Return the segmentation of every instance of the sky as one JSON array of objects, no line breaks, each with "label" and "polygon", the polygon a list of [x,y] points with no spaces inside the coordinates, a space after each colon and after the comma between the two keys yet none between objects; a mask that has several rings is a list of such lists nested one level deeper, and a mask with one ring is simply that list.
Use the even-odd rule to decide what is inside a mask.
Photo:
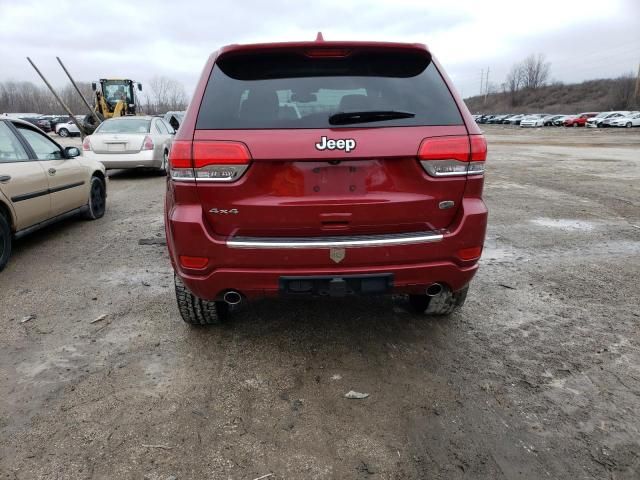
[{"label": "sky", "polygon": [[158,74],[182,81],[190,97],[209,54],[221,46],[233,43],[314,40],[320,30],[326,40],[356,40],[424,42],[441,63],[463,97],[479,94],[481,70],[489,69],[489,82],[499,88],[510,67],[530,54],[543,53],[551,64],[551,79],[567,83],[637,73],[640,60],[640,0],[535,0],[530,2],[482,0],[332,0],[324,1],[246,0],[100,0],[94,3],[83,0],[0,0],[0,80],[26,80],[42,83],[24,57],[30,56],[54,86],[61,86],[68,82],[55,59],[59,55],[76,80],[89,81],[107,77],[131,78],[144,84]]}]

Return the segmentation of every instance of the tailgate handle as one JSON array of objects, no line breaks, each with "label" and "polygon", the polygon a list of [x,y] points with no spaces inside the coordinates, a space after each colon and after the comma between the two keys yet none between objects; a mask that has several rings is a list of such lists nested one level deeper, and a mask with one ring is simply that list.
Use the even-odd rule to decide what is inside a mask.
[{"label": "tailgate handle", "polygon": [[320,219],[323,230],[341,230],[348,229],[352,213],[326,213],[324,214],[320,214]]}]

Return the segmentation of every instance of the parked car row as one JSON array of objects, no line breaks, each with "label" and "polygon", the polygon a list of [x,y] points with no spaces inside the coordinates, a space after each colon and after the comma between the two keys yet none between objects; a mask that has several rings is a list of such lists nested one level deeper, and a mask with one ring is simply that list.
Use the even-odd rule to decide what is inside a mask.
[{"label": "parked car row", "polygon": [[[0,119],[0,272],[8,261],[14,240],[59,220],[79,215],[89,219],[101,218],[105,212],[107,180],[106,170],[126,168],[152,168],[166,174],[169,153],[175,132],[171,125],[162,118],[148,116],[126,116],[105,120],[92,135],[85,137],[82,148],[60,146],[35,122],[6,116]],[[77,126],[66,117],[64,122],[55,124],[55,130],[62,138],[79,132]],[[29,117],[34,120],[40,117]]]},{"label": "parked car row", "polygon": [[480,124],[497,124],[518,125],[522,127],[536,127],[553,126],[576,127],[606,128],[609,127],[624,127],[628,128],[640,126],[640,112],[634,111],[608,111],[606,112],[585,112],[572,115],[539,113],[535,114],[503,114],[499,115],[495,114],[480,114],[474,115],[475,121]]}]

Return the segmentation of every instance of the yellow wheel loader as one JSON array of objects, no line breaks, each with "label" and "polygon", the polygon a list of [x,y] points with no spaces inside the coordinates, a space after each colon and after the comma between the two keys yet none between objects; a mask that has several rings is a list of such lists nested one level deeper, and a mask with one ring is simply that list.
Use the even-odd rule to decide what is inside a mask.
[{"label": "yellow wheel loader", "polygon": [[[139,104],[135,90],[142,91],[142,85],[129,79],[101,79],[97,82],[93,82],[92,87],[94,94],[94,110],[100,121],[110,118],[127,115],[137,115],[139,108]],[[99,124],[93,116],[87,115],[84,121],[84,127],[88,133],[92,133]]]}]

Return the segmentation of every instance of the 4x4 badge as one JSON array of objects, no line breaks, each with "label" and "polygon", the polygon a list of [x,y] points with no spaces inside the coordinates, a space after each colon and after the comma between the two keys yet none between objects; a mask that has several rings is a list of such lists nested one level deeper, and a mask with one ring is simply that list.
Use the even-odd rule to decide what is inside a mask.
[{"label": "4x4 badge", "polygon": [[336,140],[332,139],[328,139],[326,136],[322,136],[320,142],[316,143],[315,146],[316,149],[321,151],[328,150],[343,150],[347,153],[355,149],[356,145],[356,139],[340,139]]},{"label": "4x4 badge", "polygon": [[330,251],[330,258],[336,263],[340,263],[345,257],[345,249],[343,248],[331,248]]},{"label": "4x4 badge", "polygon": [[234,215],[239,213],[239,210],[235,208],[229,209],[223,209],[213,208],[209,210],[210,213],[215,214],[221,214],[223,215],[234,214]]}]

